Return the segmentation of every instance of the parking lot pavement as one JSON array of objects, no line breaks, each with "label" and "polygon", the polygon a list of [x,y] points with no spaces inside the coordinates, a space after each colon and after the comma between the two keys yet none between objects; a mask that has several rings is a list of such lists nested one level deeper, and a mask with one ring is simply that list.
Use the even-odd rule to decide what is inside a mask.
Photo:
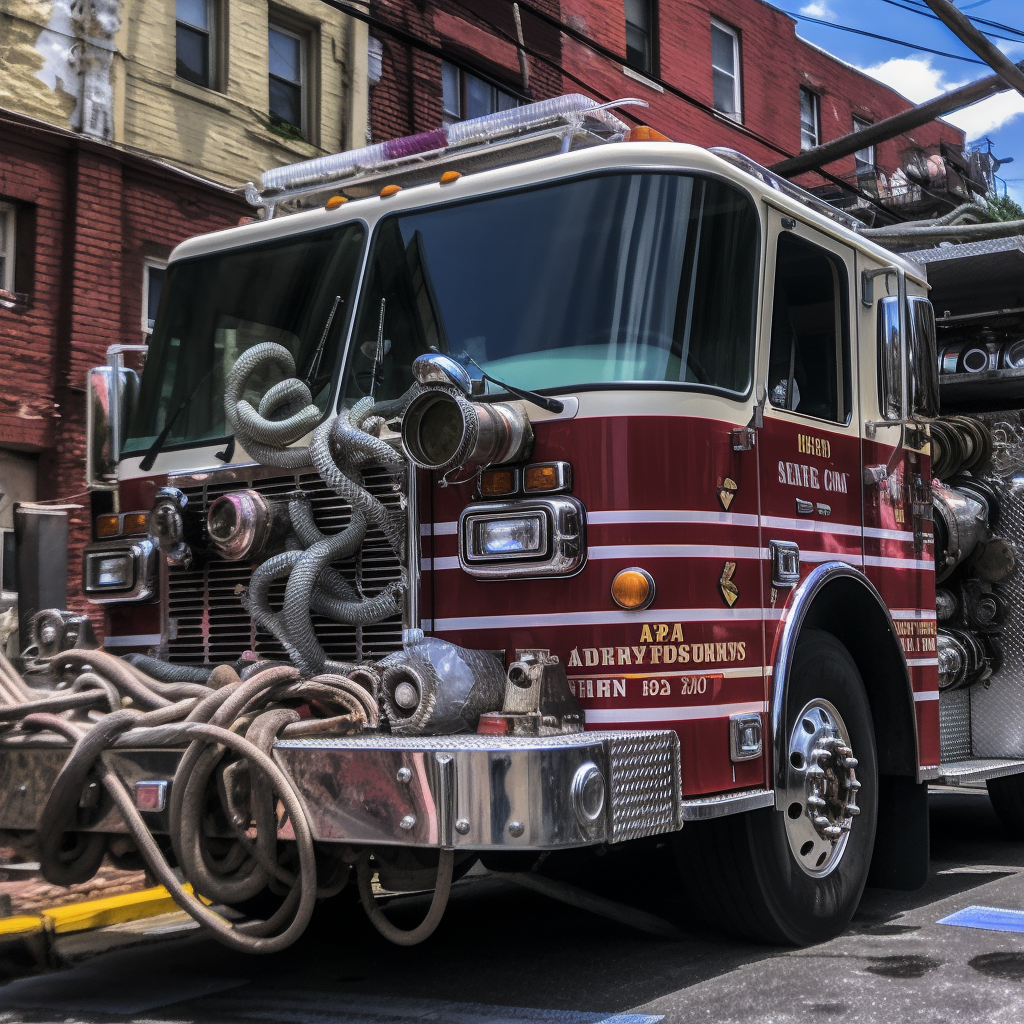
[{"label": "parking lot pavement", "polygon": [[[582,872],[543,892],[497,874],[474,875],[456,886],[446,919],[428,943],[411,949],[395,948],[376,936],[357,907],[346,905],[320,913],[300,943],[276,956],[252,958],[233,953],[195,931],[138,936],[150,942],[97,954],[80,935],[64,971],[14,981],[0,989],[0,1024],[60,1022],[317,1022],[402,1024],[427,1020],[458,1024],[566,1024],[690,1022],[888,1021],[1024,1021],[1024,933],[978,930],[937,922],[972,905],[1024,910],[1024,847],[1003,833],[983,793],[938,794],[932,802],[933,860],[930,882],[917,894],[869,890],[850,929],[834,941],[805,951],[748,946],[694,925],[677,899],[663,860],[620,861],[615,883]],[[402,924],[414,924],[426,901],[416,897],[388,910]],[[588,888],[587,898],[573,899],[573,886]],[[652,919],[669,924],[669,930],[650,927]]]}]

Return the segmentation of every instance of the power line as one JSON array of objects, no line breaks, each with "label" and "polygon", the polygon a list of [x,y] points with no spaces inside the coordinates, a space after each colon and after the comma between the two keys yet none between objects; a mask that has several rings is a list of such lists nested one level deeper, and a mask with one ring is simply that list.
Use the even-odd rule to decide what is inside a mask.
[{"label": "power line", "polygon": [[[1013,32],[1020,36],[1024,36],[1024,30],[1019,29],[1011,25],[982,18],[968,16],[964,15],[971,21],[978,24]],[[908,2],[918,7],[925,7],[920,0],[908,0]],[[959,8],[961,13],[966,10],[979,5],[975,4]],[[926,7],[921,13],[927,13],[929,17],[936,18]]]},{"label": "power line", "polygon": [[978,65],[987,66],[984,62],[978,59],[955,54],[927,47],[914,43],[832,22],[786,11],[782,12],[797,20],[808,22],[838,30],[882,40],[937,55]]},{"label": "power line", "polygon": [[[936,21],[941,21],[933,14],[927,9],[920,9],[917,5],[909,6],[896,0],[880,0],[882,2],[906,11],[910,13]],[[1005,30],[1016,32],[1022,38],[1014,38],[1000,35],[990,32],[984,33],[987,37],[1015,43],[1021,42],[1024,37],[1024,32],[1020,32],[1007,25]],[[908,0],[909,3],[913,3],[913,0]],[[969,19],[973,21],[978,19]]]}]

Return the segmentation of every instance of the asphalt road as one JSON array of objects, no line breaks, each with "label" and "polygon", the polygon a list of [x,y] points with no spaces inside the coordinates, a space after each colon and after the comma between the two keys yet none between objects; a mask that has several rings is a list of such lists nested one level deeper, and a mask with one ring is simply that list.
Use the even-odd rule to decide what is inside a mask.
[{"label": "asphalt road", "polygon": [[[270,1022],[336,1024],[492,1024],[529,1022],[643,1024],[650,1022],[815,1022],[841,1019],[860,1022],[1019,1022],[1024,1020],[1024,934],[940,925],[939,920],[970,905],[1024,910],[1024,845],[1009,838],[997,821],[983,792],[934,795],[932,803],[932,872],[927,886],[914,894],[869,889],[849,930],[834,941],[805,951],[745,945],[696,926],[675,895],[667,865],[654,859],[618,865],[617,884],[581,873],[572,881],[602,895],[582,910],[501,875],[475,874],[457,884],[439,932],[418,948],[400,949],[381,940],[354,905],[319,915],[301,942],[281,954],[253,959],[229,951],[195,931],[175,931],[172,924],[143,944],[97,954],[98,934],[61,949],[72,965],[52,973],[22,978],[0,988],[0,1022]],[[425,903],[416,897],[388,910],[412,925]]]}]

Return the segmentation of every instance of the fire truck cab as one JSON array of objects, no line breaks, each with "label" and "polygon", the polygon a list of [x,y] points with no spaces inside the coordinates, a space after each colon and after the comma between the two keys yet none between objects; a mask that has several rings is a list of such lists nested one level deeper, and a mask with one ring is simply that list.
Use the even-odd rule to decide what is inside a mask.
[{"label": "fire truck cab", "polygon": [[[1021,771],[1024,760],[944,762],[940,736],[940,656],[947,683],[953,663],[936,626],[936,547],[947,577],[989,537],[977,497],[946,497],[941,538],[935,535],[929,424],[939,415],[936,328],[924,267],[868,240],[856,222],[737,153],[657,140],[580,97],[564,97],[421,136],[272,172],[251,193],[264,219],[182,244],[174,253],[139,386],[118,353],[93,375],[91,445],[95,513],[118,527],[85,551],[86,593],[108,609],[107,650],[152,658],[174,671],[290,660],[305,676],[335,670],[361,682],[373,702],[357,734],[278,740],[274,755],[303,799],[316,841],[373,849],[380,881],[411,877],[402,850],[433,872],[441,851],[516,867],[548,851],[641,840],[672,843],[688,893],[718,925],[760,940],[810,944],[840,932],[850,920],[866,883],[913,888],[927,877],[927,782]],[[174,758],[118,750],[118,769],[131,784],[174,779]],[[957,685],[993,675],[991,651],[980,638]],[[360,516],[369,522],[355,550],[328,546]],[[313,440],[275,429],[304,406]],[[327,543],[303,591],[297,573]],[[2,824],[31,829],[28,811]],[[88,827],[117,832],[116,815]],[[317,430],[342,422],[318,449]]]}]

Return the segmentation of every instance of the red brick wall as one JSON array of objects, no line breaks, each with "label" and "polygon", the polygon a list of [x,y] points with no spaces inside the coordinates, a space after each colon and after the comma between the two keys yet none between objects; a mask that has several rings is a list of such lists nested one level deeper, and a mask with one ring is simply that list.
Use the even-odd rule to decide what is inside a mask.
[{"label": "red brick wall", "polygon": [[[538,55],[529,57],[529,88],[524,91],[515,39],[516,31],[510,3],[505,0],[463,0],[456,4],[438,3],[423,5],[402,0],[377,0],[372,9],[374,17],[426,44],[427,50],[411,45],[400,36],[373,25],[369,31],[383,43],[383,67],[381,81],[370,90],[370,123],[373,142],[433,129],[441,126],[442,112],[441,60],[447,59],[495,81],[497,85],[533,101],[562,94],[559,33],[525,9],[521,13],[525,47]],[[558,0],[535,0],[535,7],[558,17]]]},{"label": "red brick wall", "polygon": [[[739,30],[743,125],[788,154],[798,153],[800,144],[799,85],[806,85],[821,95],[822,142],[850,133],[854,113],[868,121],[880,120],[913,106],[892,90],[796,37],[794,19],[758,0],[717,0],[713,2],[659,3],[657,71],[661,79],[709,107],[713,105],[710,24],[713,17]],[[734,127],[726,118],[713,116],[668,92],[657,92],[623,73],[619,64],[568,38],[563,45],[563,67],[606,96],[636,96],[650,102],[650,109],[639,113],[645,121],[675,140],[706,146],[731,146],[766,164],[782,159],[778,152]],[[624,6],[621,0],[561,0],[562,20],[617,54],[625,54]],[[879,146],[875,160],[888,174],[899,165],[902,152],[914,146],[932,150],[941,139],[962,145],[963,133],[939,121]],[[828,166],[833,174],[853,172],[854,162],[852,156]],[[567,77],[565,90],[579,88]]]},{"label": "red brick wall", "polygon": [[184,238],[234,225],[249,209],[242,200],[158,165],[7,114],[0,114],[0,199],[35,207],[35,237],[30,248],[32,289],[27,305],[10,310],[0,307],[0,324],[7,374],[0,395],[0,446],[39,453],[38,499],[73,499],[85,507],[71,518],[69,550],[69,603],[74,609],[96,612],[80,595],[81,550],[90,538],[90,509],[85,487],[85,385],[88,368],[104,363],[108,344],[139,344],[141,337],[143,264],[146,256],[164,258]]}]

